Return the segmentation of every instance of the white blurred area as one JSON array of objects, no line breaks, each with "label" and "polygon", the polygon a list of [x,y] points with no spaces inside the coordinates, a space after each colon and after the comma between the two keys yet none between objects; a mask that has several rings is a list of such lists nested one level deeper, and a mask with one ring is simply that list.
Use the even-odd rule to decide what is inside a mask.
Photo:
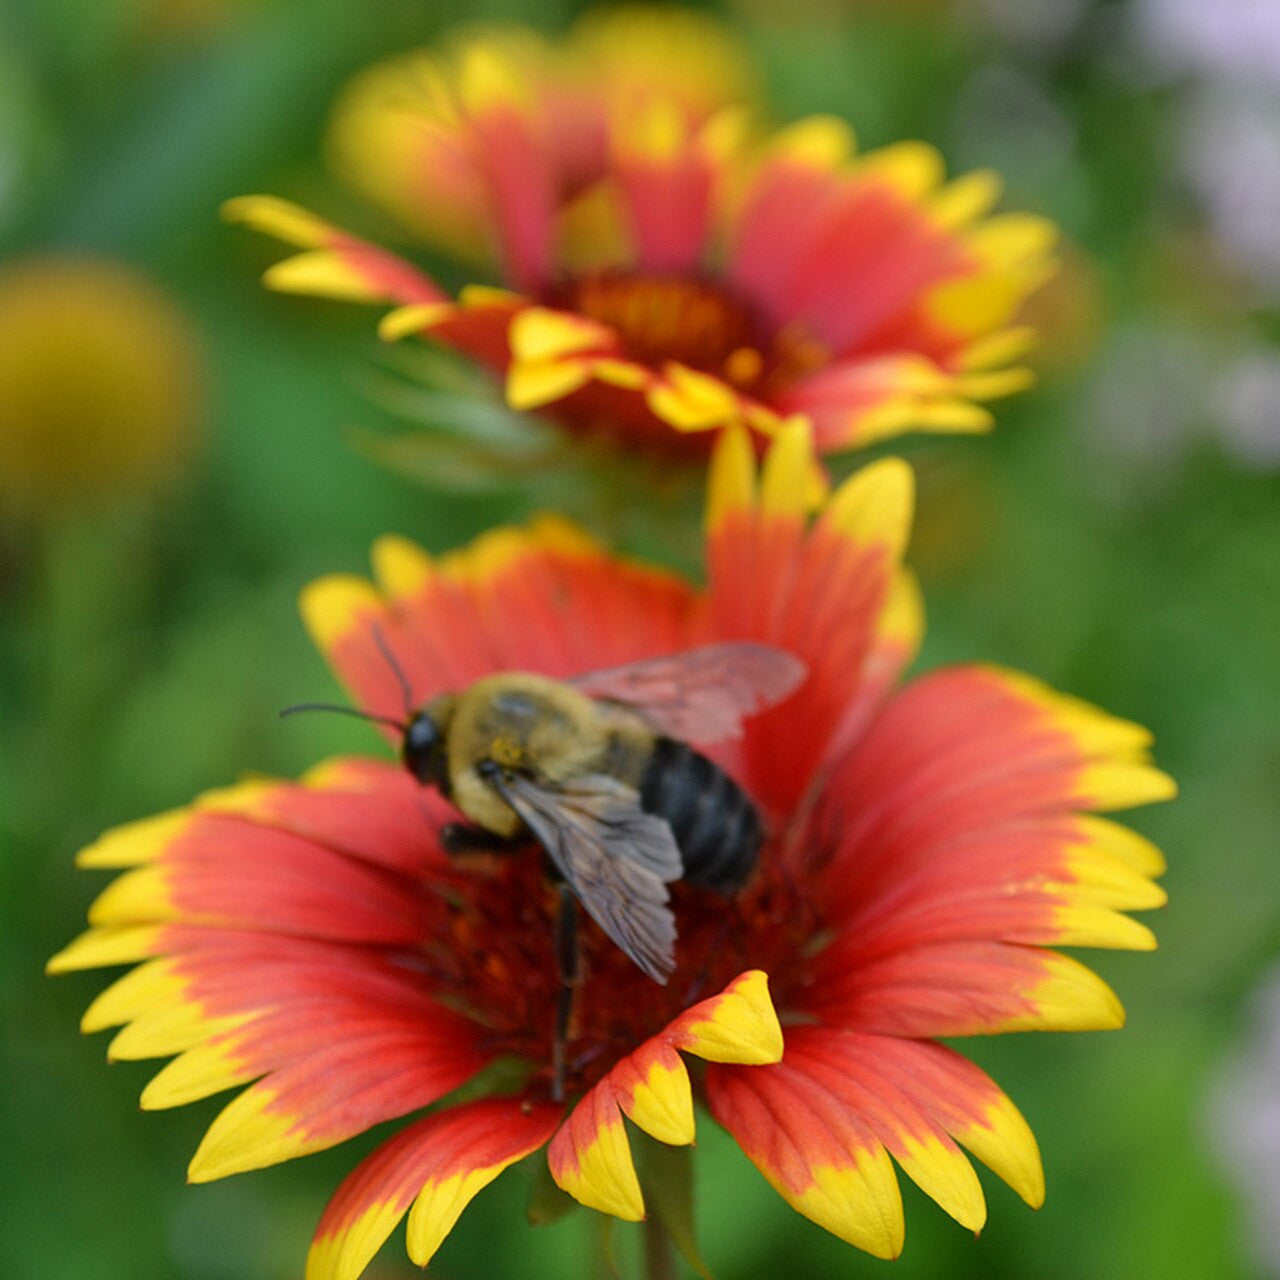
[{"label": "white blurred area", "polygon": [[[1280,299],[1280,91],[1242,90],[1234,93],[1212,86],[1195,94],[1189,101],[1183,126],[1185,145],[1183,166],[1225,265],[1245,275],[1251,292],[1271,302]],[[1276,16],[1280,20],[1280,4],[1277,0]]]},{"label": "white blurred area", "polygon": [[[1181,145],[1175,164],[1175,176],[1184,184],[1207,234],[1209,255],[1240,291],[1244,305],[1273,306],[1280,302],[1280,0],[1134,0],[1129,34],[1132,54],[1141,74],[1183,89],[1178,121]],[[1280,360],[1274,348],[1251,337],[1242,327],[1234,347],[1207,353],[1201,408],[1227,453],[1243,466],[1261,470],[1280,469]]]},{"label": "white blurred area", "polygon": [[1032,52],[1044,54],[1052,53],[1073,38],[1087,8],[1088,0],[966,0],[961,9],[977,20],[997,30],[1011,45]]},{"label": "white blurred area", "polygon": [[1267,85],[1280,89],[1280,4],[1275,0],[1135,0],[1133,25],[1137,41],[1154,64],[1172,73],[1191,73],[1209,78]]},{"label": "white blurred area", "polygon": [[1147,320],[1119,327],[1110,336],[1082,398],[1081,423],[1090,450],[1104,465],[1098,480],[1101,492],[1113,487],[1116,501],[1128,501],[1144,491],[1157,491],[1178,472],[1184,458],[1203,444],[1214,445],[1241,469],[1271,472],[1280,469],[1280,355],[1273,346],[1235,330],[1216,332],[1197,326]]},{"label": "white blurred area", "polygon": [[1273,348],[1260,347],[1242,352],[1224,372],[1218,384],[1218,398],[1215,406],[1222,428],[1223,441],[1240,462],[1260,470],[1280,470],[1280,361]]},{"label": "white blurred area", "polygon": [[1148,75],[1187,86],[1182,112],[1182,176],[1194,195],[1226,265],[1242,273],[1258,297],[1274,302],[1280,295],[1280,0],[1135,0],[1130,33],[1134,54]]},{"label": "white blurred area", "polygon": [[[1168,199],[1147,268],[1159,300],[1154,308],[1134,308],[1122,292],[1110,299],[1113,317],[1096,319],[1100,337],[1079,401],[1079,431],[1119,504],[1160,492],[1199,449],[1216,449],[1240,469],[1280,471],[1280,352],[1251,321],[1251,312],[1280,305],[1280,0],[1133,0],[1125,6],[1099,6],[1084,0],[956,0],[956,11],[999,40],[957,96],[946,149],[959,168],[993,165],[1024,204],[1042,200],[1065,225],[1084,229],[1084,256],[1095,209],[1072,116],[1041,69],[1044,63],[1088,55],[1124,90],[1156,94],[1167,106],[1172,134],[1160,161]],[[1064,272],[1090,270],[1064,254]],[[1049,328],[1046,350],[1064,339]]]},{"label": "white blurred area", "polygon": [[1273,970],[1253,994],[1249,1024],[1243,1037],[1212,1077],[1204,1119],[1207,1131],[1205,1137],[1243,1208],[1250,1252],[1263,1275],[1280,1278],[1280,970]]}]

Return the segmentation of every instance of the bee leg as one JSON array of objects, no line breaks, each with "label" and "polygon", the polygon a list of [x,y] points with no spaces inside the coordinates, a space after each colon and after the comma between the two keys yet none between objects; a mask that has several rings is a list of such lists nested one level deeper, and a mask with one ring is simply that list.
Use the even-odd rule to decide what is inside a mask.
[{"label": "bee leg", "polygon": [[451,853],[474,852],[501,852],[508,851],[527,841],[502,836],[481,826],[462,823],[448,823],[440,828],[440,840],[446,851]]},{"label": "bee leg", "polygon": [[561,984],[557,998],[556,1017],[552,1051],[553,1068],[552,1091],[553,1101],[564,1101],[567,1039],[573,1008],[575,990],[580,978],[576,904],[572,892],[563,882],[559,887],[559,903],[555,929],[555,950]]}]

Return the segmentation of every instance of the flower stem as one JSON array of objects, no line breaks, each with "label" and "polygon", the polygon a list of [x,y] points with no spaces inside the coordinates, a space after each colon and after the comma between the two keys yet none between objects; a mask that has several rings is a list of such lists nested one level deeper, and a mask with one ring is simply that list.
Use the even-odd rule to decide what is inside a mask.
[{"label": "flower stem", "polygon": [[638,1160],[638,1169],[648,1212],[644,1227],[644,1274],[647,1280],[675,1280],[682,1270],[677,1257],[704,1280],[711,1280],[698,1248],[695,1229],[692,1154],[689,1146],[669,1146],[642,1135],[636,1135],[633,1147]]},{"label": "flower stem", "polygon": [[589,1215],[594,1222],[594,1243],[593,1274],[600,1280],[621,1280],[615,1249],[614,1232],[615,1219],[602,1212],[594,1212]]},{"label": "flower stem", "polygon": [[651,1213],[644,1223],[644,1280],[677,1280],[677,1271],[675,1252],[671,1239],[658,1215]]}]

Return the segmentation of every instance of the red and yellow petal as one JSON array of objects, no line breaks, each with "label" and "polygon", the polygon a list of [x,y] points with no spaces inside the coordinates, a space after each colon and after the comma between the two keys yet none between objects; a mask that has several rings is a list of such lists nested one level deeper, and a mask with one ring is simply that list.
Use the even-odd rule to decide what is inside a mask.
[{"label": "red and yellow petal", "polygon": [[1035,1208],[1043,1201],[1043,1175],[1034,1138],[1013,1105],[980,1070],[950,1050],[936,1044],[798,1026],[789,1031],[786,1059],[779,1065],[747,1071],[732,1067],[713,1068],[707,1075],[708,1098],[713,1113],[789,1204],[838,1236],[880,1257],[894,1257],[901,1249],[904,1231],[900,1194],[889,1156],[952,1217],[971,1230],[980,1230],[986,1219],[985,1199],[974,1172],[958,1148],[965,1147],[995,1171]]},{"label": "red and yellow petal", "polygon": [[519,62],[510,56],[511,51],[496,43],[476,43],[461,51],[456,84],[458,102],[465,117],[472,161],[486,194],[486,209],[503,275],[519,289],[535,289],[553,275],[552,253],[560,175],[556,171],[554,138],[534,86],[525,82]]},{"label": "red and yellow petal", "polygon": [[509,1165],[538,1149],[551,1137],[561,1110],[513,1098],[482,1100],[443,1110],[420,1120],[377,1149],[346,1178],[326,1208],[317,1229],[306,1264],[306,1280],[356,1280],[411,1206],[407,1251],[414,1262],[425,1267],[470,1200]]},{"label": "red and yellow petal", "polygon": [[714,454],[708,496],[709,628],[716,639],[753,639],[793,651],[809,665],[809,679],[786,704],[755,719],[740,764],[752,793],[769,808],[784,813],[795,803],[856,705],[874,655],[880,688],[885,678],[881,620],[895,599],[898,640],[919,624],[897,585],[913,507],[914,484],[909,468],[898,459],[885,459],[853,475],[826,502],[816,522],[808,521],[814,495],[813,451],[803,423],[784,427],[758,472],[752,450],[742,434],[726,432]]},{"label": "red and yellow petal", "polygon": [[1056,265],[1051,257],[1058,238],[1057,229],[1045,218],[1023,213],[1008,213],[988,219],[967,232],[964,243],[978,265],[972,275],[939,287],[927,300],[929,318],[960,338],[968,339],[997,330],[1009,323],[1027,296],[1052,275]]},{"label": "red and yellow petal", "polygon": [[508,333],[511,358],[506,374],[505,392],[508,404],[518,410],[534,409],[563,399],[593,379],[599,355],[613,356],[618,347],[616,336],[608,327],[569,312],[540,307],[527,307],[512,319]]},{"label": "red and yellow petal", "polygon": [[363,71],[346,86],[335,107],[328,140],[331,162],[342,178],[387,210],[406,228],[467,261],[484,263],[492,259],[493,247],[486,186],[477,166],[449,84],[447,63],[433,52],[421,50],[390,58]]},{"label": "red and yellow petal", "polygon": [[385,340],[393,341],[414,334],[446,345],[482,363],[503,381],[507,405],[519,411],[539,410],[579,431],[659,451],[705,452],[705,445],[683,445],[678,437],[708,432],[730,424],[741,424],[767,436],[776,430],[783,417],[767,403],[742,391],[723,378],[670,359],[657,365],[627,355],[623,337],[610,326],[574,312],[536,305],[526,298],[468,286],[456,303],[401,307],[383,318],[378,331]]},{"label": "red and yellow petal", "polygon": [[624,356],[589,357],[581,366],[590,375],[581,387],[547,409],[551,416],[577,430],[649,453],[698,460],[705,458],[721,427],[745,426],[758,437],[769,438],[782,426],[782,416],[763,402],[747,394],[723,378],[697,370],[672,359],[657,368]]},{"label": "red and yellow petal", "polygon": [[510,408],[522,411],[541,409],[574,415],[576,404],[565,405],[582,389],[597,385],[612,390],[626,401],[628,393],[642,391],[655,379],[651,370],[621,358],[618,337],[609,327],[569,311],[540,306],[519,295],[477,286],[464,287],[456,303],[405,306],[388,313],[379,324],[379,335],[388,342],[415,335],[441,343],[478,361],[504,382],[505,395]]},{"label": "red and yellow petal", "polygon": [[1061,945],[1148,949],[1156,945],[1150,930],[1124,913],[1161,905],[1165,897],[1153,880],[1163,865],[1150,845],[1113,824],[1078,812],[1165,799],[1173,792],[1169,779],[1149,763],[1147,731],[1011,673],[987,668],[958,668],[924,677],[890,701],[834,771],[820,824],[840,832],[825,873],[826,916],[836,936],[817,960],[802,1001],[815,1015],[838,1025],[908,1036],[962,1035],[1025,1029],[1095,1029],[1122,1025],[1124,1012],[1108,986],[1077,962],[1042,948]]},{"label": "red and yellow petal", "polygon": [[[426,794],[401,765],[367,758],[349,757],[328,760],[308,771],[296,784],[274,779],[257,779],[201,796],[194,805],[199,811],[239,816],[259,826],[282,830],[368,864],[406,875],[420,875],[450,866],[435,836],[446,809],[437,796]],[[113,847],[100,841],[80,856],[80,865],[108,865],[100,859]]]},{"label": "red and yellow petal", "polygon": [[[112,1058],[142,1058],[178,1054],[150,1083],[141,1098],[145,1109],[173,1107],[258,1079],[221,1112],[202,1142],[189,1168],[192,1181],[205,1181],[323,1149],[376,1124],[427,1105],[465,1082],[489,1061],[476,1025],[435,1003],[413,971],[369,949],[271,935],[171,926],[153,933],[147,949],[167,952],[125,974],[92,1003],[82,1023],[85,1032],[125,1023],[110,1047]],[[78,962],[74,943],[66,961]]]},{"label": "red and yellow petal", "polygon": [[708,1072],[708,1095],[714,1118],[725,1127],[768,1180],[792,1207],[846,1241],[880,1258],[894,1258],[900,1253],[905,1232],[901,1197],[889,1157],[861,1115],[815,1085],[808,1077],[786,1064],[746,1071],[723,1067]]},{"label": "red and yellow petal", "polygon": [[692,1144],[695,1134],[692,1092],[687,1072],[676,1050],[666,1037],[658,1037],[646,1042],[619,1062],[608,1074],[609,1087],[622,1112],[641,1129],[663,1143],[676,1146]]},{"label": "red and yellow petal", "polygon": [[515,26],[473,29],[441,53],[420,51],[390,59],[357,76],[338,104],[330,141],[336,167],[356,186],[428,241],[473,260],[503,258],[515,278],[541,276],[546,267],[530,249],[531,236],[543,249],[554,199],[589,188],[605,173],[610,122],[646,112],[655,102],[667,105],[694,128],[727,103],[741,101],[753,80],[740,50],[719,24],[693,13],[626,7],[585,15],[557,45]]},{"label": "red and yellow petal", "polygon": [[865,158],[829,193],[801,250],[768,307],[780,324],[801,324],[834,353],[877,349],[875,336],[934,283],[961,274],[969,264],[962,243],[930,219],[920,202],[941,176],[941,159],[934,150],[921,144],[901,143]]},{"label": "red and yellow petal", "polygon": [[853,140],[840,122],[818,117],[784,130],[765,151],[731,223],[729,279],[771,317],[776,330],[802,332],[829,354],[775,388],[769,406],[783,416],[801,412],[812,419],[820,453],[850,448],[913,429],[948,432],[989,430],[992,415],[973,402],[1019,391],[1031,381],[1027,369],[1001,366],[1024,350],[1025,337],[1011,340],[1006,327],[1018,306],[1052,271],[1053,228],[1043,220],[1020,215],[983,218],[1000,189],[991,173],[973,173],[941,187],[942,163],[935,150],[920,143],[898,143],[850,164]]},{"label": "red and yellow petal", "polygon": [[553,1178],[560,1188],[586,1206],[628,1221],[640,1221],[644,1216],[644,1204],[617,1098],[607,1077],[578,1102],[551,1142],[548,1151],[548,1164]]},{"label": "red and yellow petal", "polygon": [[1000,668],[986,667],[982,672],[1007,699],[1031,710],[1048,733],[1061,735],[1077,760],[1072,799],[1076,807],[1093,810],[1114,810],[1171,799],[1177,792],[1172,779],[1151,764],[1149,749],[1153,737],[1147,728],[1103,712],[1080,699],[1059,693],[1030,676]]},{"label": "red and yellow petal", "polygon": [[924,355],[909,351],[842,356],[778,394],[777,405],[782,412],[805,415],[812,422],[817,450],[826,453],[867,445],[911,430],[925,430],[940,433],[967,433],[987,431],[995,424],[991,412],[967,400],[960,381]]},{"label": "red and yellow petal", "polygon": [[385,341],[395,341],[413,334],[436,341],[475,360],[499,377],[504,373],[511,359],[509,330],[512,319],[531,305],[528,299],[506,290],[479,285],[468,285],[462,289],[456,301],[405,305],[387,313],[379,323],[378,334]]},{"label": "red and yellow petal", "polygon": [[159,859],[205,815],[238,816],[259,826],[276,828],[311,839],[341,853],[390,869],[421,873],[440,852],[423,825],[418,791],[402,769],[371,759],[338,758],[313,767],[298,784],[257,777],[202,795],[190,806],[111,829],[77,854],[77,866],[95,869],[116,869],[146,865]]},{"label": "red and yellow petal", "polygon": [[575,22],[565,41],[567,61],[576,81],[589,93],[606,95],[611,115],[653,98],[676,103],[686,118],[696,124],[726,105],[752,100],[758,91],[757,76],[740,44],[725,25],[696,10],[629,4],[589,10]]},{"label": "red and yellow petal", "polygon": [[[89,910],[90,924],[112,928],[178,922],[234,929],[264,929],[287,934],[368,943],[410,943],[421,937],[434,908],[408,881],[288,830],[261,825],[231,813],[196,809],[186,810],[180,824],[164,826],[166,837],[146,863],[125,871],[100,894]],[[418,848],[429,851],[437,846],[423,825]],[[126,828],[125,837],[137,852],[144,844],[137,832]],[[149,843],[158,828],[150,826],[142,833]]]},{"label": "red and yellow petal", "polygon": [[755,1065],[779,1061],[783,1051],[782,1033],[769,995],[767,976],[757,969],[740,975],[718,995],[699,1002],[672,1022],[664,1034],[673,1046],[708,1061]]},{"label": "red and yellow petal", "polygon": [[694,369],[675,361],[663,365],[660,376],[653,378],[645,393],[645,403],[656,419],[679,432],[700,432],[728,426],[745,425],[760,428],[772,425],[774,418],[721,379]]},{"label": "red and yellow petal", "polygon": [[401,258],[335,227],[298,206],[273,196],[253,195],[228,200],[222,207],[223,216],[230,221],[242,223],[300,247],[305,251],[271,267],[263,278],[266,284],[275,290],[358,302],[426,305],[445,302],[446,295],[435,283]]},{"label": "red and yellow petal", "polygon": [[623,1122],[624,1114],[653,1138],[672,1145],[686,1145],[695,1139],[690,1079],[676,1049],[715,1062],[754,1064],[777,1062],[783,1053],[782,1034],[768,994],[767,976],[756,970],[741,974],[718,995],[696,1004],[622,1060],[578,1103],[548,1148],[548,1162],[553,1178],[562,1189],[587,1206],[632,1222],[644,1217],[644,1204]]},{"label": "red and yellow petal", "polygon": [[640,271],[657,275],[692,273],[699,267],[707,248],[712,214],[732,155],[737,149],[744,129],[740,110],[727,109],[702,125],[692,125],[675,99],[653,98],[614,116],[609,176],[619,193],[634,247],[633,266]]},{"label": "red and yellow petal", "polygon": [[380,1121],[426,1105],[464,1082],[487,1062],[476,1025],[436,1003],[423,973],[397,959],[396,947],[416,948],[439,927],[445,906],[427,887],[426,870],[449,876],[434,833],[402,771],[373,761],[336,760],[320,766],[298,785],[259,779],[203,797],[192,807],[110,832],[82,855],[86,865],[125,868],[90,909],[91,931],[50,962],[53,971],[146,959],[98,996],[84,1016],[85,1031],[121,1025],[108,1050],[113,1059],[179,1055],[144,1092],[144,1107],[173,1106],[258,1079],[216,1119],[192,1164],[191,1177],[199,1181],[320,1149]]},{"label": "red and yellow petal", "polygon": [[84,1031],[126,1023],[111,1045],[111,1057],[136,1058],[180,1054],[143,1091],[144,1108],[172,1107],[259,1079],[225,1108],[210,1129],[191,1164],[190,1178],[201,1182],[328,1147],[375,1124],[429,1104],[466,1081],[488,1061],[476,1025],[435,1003],[413,971],[372,950],[269,935],[174,928],[163,941],[174,952],[150,961],[120,978],[95,1001],[84,1017]]},{"label": "red and yellow petal", "polygon": [[918,581],[910,570],[901,568],[894,578],[877,624],[876,633],[862,668],[861,680],[842,717],[840,725],[827,750],[829,759],[839,759],[863,735],[879,707],[896,685],[902,673],[917,657],[924,633],[924,604]]},{"label": "red and yellow petal", "polygon": [[[421,977],[391,957],[367,948],[259,933],[175,925],[154,931],[148,947],[156,957],[119,978],[90,1005],[81,1024],[86,1033],[124,1023],[108,1050],[111,1058],[142,1058],[181,1054],[150,1083],[143,1095],[144,1108],[170,1107],[261,1077],[291,1064],[315,1073],[337,1044],[362,1044],[381,1053],[386,1064],[406,1063],[406,1088],[454,1086],[484,1065],[476,1025],[436,1004]],[[78,961],[74,944],[60,968]]]},{"label": "red and yellow petal", "polygon": [[[296,1004],[289,1012],[284,1034],[268,1038],[267,1059],[280,1065],[230,1102],[210,1126],[189,1166],[189,1181],[204,1182],[327,1148],[368,1129],[431,1104],[469,1079],[487,1060],[475,1047],[475,1030],[458,1033],[461,1020],[444,1014],[415,1024],[408,1011],[390,1011],[378,1022],[362,1025],[354,1013],[342,1016],[339,1009],[320,1002],[311,1010]],[[252,1056],[252,1023],[237,1050]],[[323,1035],[314,1028],[317,1021],[323,1024]]]},{"label": "red and yellow petal", "polygon": [[[306,983],[299,982],[281,965],[257,964],[250,980],[237,991],[223,975],[218,986],[189,973],[191,965],[177,965],[180,974],[187,969],[186,1002],[210,1021],[220,1018],[231,1023],[228,1029],[209,1035],[164,1068],[144,1090],[143,1108],[167,1108],[264,1075],[288,1063],[323,1059],[336,1039],[385,1047],[388,1067],[397,1059],[419,1055],[445,1078],[466,1077],[483,1065],[474,1025],[433,1001],[424,987],[382,963],[355,955],[314,958],[302,954],[292,961],[294,967],[313,962],[318,972]],[[235,957],[218,958],[217,963],[229,969]]]},{"label": "red and yellow petal", "polygon": [[363,580],[344,576],[322,579],[303,592],[302,612],[310,633],[362,708],[402,719],[405,713],[400,685],[376,639],[379,632],[407,677],[415,706],[441,691],[462,688],[484,674],[513,669],[565,676],[676,650],[688,644],[697,600],[689,585],[667,572],[611,559],[592,539],[563,520],[544,518],[526,529],[508,528],[491,531],[468,547],[435,560],[401,539],[383,540],[374,551],[383,590]]},{"label": "red and yellow petal", "polygon": [[[1065,696],[1032,679],[994,668],[960,667],[935,672],[913,683],[890,701],[849,758],[832,788],[836,803],[861,816],[849,827],[833,871],[852,895],[869,902],[868,888],[908,870],[928,869],[936,876],[955,875],[956,859],[938,857],[943,848],[962,847],[973,868],[1000,860],[975,836],[996,833],[1010,858],[1020,853],[1026,869],[1050,876],[1078,841],[1070,824],[1079,810],[1117,808],[1169,798],[1175,790],[1170,779],[1150,763],[1148,731]],[[1106,856],[1100,844],[1094,859]]]},{"label": "red and yellow petal", "polygon": [[768,307],[780,307],[795,264],[839,185],[839,175],[854,151],[853,133],[844,121],[830,116],[814,116],[798,122],[776,133],[766,144],[752,178],[730,222],[728,277],[734,286]]},{"label": "red and yellow petal", "polygon": [[1037,947],[990,941],[966,941],[939,945],[923,945],[867,961],[833,948],[815,967],[812,989],[796,998],[810,1014],[831,1025],[864,1029],[879,1034],[918,1038],[973,1035],[1035,1030],[1072,1031],[1117,1029],[1124,1024],[1124,1008],[1111,988],[1089,969],[1070,957]]},{"label": "red and yellow petal", "polygon": [[134,926],[91,928],[76,938],[47,962],[46,971],[50,975],[135,962],[161,954],[164,948],[163,938],[165,925],[138,925]]}]

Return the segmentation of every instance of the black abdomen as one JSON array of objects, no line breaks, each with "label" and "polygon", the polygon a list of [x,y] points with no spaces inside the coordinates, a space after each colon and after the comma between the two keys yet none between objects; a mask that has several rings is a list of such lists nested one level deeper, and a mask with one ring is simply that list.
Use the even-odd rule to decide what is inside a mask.
[{"label": "black abdomen", "polygon": [[686,881],[730,893],[743,885],[753,872],[764,837],[764,828],[755,805],[743,789],[712,761],[678,740],[659,738],[641,784],[641,804],[644,810],[669,822],[681,853]]}]

